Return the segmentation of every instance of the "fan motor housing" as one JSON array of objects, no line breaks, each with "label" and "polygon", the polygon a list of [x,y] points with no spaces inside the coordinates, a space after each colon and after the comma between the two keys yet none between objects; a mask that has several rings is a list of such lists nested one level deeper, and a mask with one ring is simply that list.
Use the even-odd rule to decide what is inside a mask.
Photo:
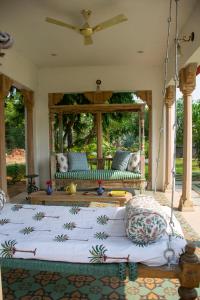
[{"label": "fan motor housing", "polygon": [[80,29],[80,33],[84,36],[90,36],[94,33],[93,32],[92,28],[88,27],[86,28],[84,28]]}]

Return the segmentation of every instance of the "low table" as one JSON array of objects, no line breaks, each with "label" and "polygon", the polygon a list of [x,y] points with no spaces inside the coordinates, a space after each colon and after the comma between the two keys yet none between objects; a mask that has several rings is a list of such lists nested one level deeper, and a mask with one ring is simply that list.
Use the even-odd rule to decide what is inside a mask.
[{"label": "low table", "polygon": [[110,196],[105,192],[102,196],[98,196],[95,192],[89,192],[79,191],[72,195],[68,195],[66,192],[60,191],[56,191],[51,194],[52,195],[47,195],[45,191],[38,191],[28,195],[30,196],[29,198],[31,202],[31,204],[44,204],[48,203],[49,204],[57,202],[61,202],[65,203],[76,202],[86,203],[91,202],[100,202],[104,203],[105,202],[118,203],[120,207],[121,205],[122,207],[125,203],[125,202],[132,198],[132,194],[128,192],[126,192],[125,196],[120,197],[118,196]]}]

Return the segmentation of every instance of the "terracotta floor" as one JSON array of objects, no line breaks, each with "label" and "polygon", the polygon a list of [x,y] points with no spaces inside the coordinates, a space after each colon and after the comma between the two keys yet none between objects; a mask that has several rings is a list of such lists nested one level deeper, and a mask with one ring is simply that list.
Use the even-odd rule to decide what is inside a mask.
[{"label": "terracotta floor", "polygon": [[8,186],[7,186],[9,198],[12,198],[17,195],[21,193],[26,191],[26,181],[22,181],[18,182],[14,184],[8,184]]},{"label": "terracotta floor", "polygon": [[[199,236],[200,234],[200,194],[192,190],[193,209],[195,210],[188,212],[181,212],[182,215],[196,232]],[[181,195],[181,187],[177,187],[175,194],[174,200],[174,208],[177,209],[179,204],[179,202]],[[168,199],[171,200],[171,194],[169,191],[168,193],[166,192],[165,194]]]}]

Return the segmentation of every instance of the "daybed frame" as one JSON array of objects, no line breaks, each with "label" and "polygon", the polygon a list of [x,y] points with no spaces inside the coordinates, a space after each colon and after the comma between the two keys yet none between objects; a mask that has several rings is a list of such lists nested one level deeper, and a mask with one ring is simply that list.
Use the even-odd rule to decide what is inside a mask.
[{"label": "daybed frame", "polygon": [[[68,179],[55,179],[56,167],[55,152],[54,129],[55,115],[58,115],[59,123],[59,152],[63,153],[63,114],[71,114],[88,113],[96,114],[97,145],[97,169],[104,169],[104,161],[102,147],[102,113],[115,112],[137,112],[139,115],[139,135],[141,159],[140,165],[141,173],[141,178],[128,180],[114,180],[104,181],[104,186],[109,188],[118,187],[127,187],[136,188],[140,189],[140,191],[144,190],[145,184],[145,167],[144,144],[144,103],[124,104],[98,104],[76,105],[55,105],[55,101],[49,101],[49,133],[50,141],[49,139],[50,149],[50,170],[51,180],[55,182],[55,187],[58,189],[65,186],[69,184],[72,180]],[[77,183],[79,188],[86,187],[96,187],[97,185],[96,180],[74,180],[72,181]]]},{"label": "daybed frame", "polygon": [[[185,251],[180,257],[179,265],[174,266],[170,267],[165,266],[159,267],[148,267],[141,264],[137,264],[137,277],[148,278],[160,278],[179,279],[180,285],[178,292],[181,300],[193,300],[197,298],[197,291],[194,289],[199,287],[200,279],[200,262],[198,258],[194,253],[196,248],[191,244],[187,244]],[[49,262],[33,260],[23,259],[1,259],[1,267],[31,269],[43,271],[65,272],[69,271],[76,275],[77,270],[81,269],[90,270],[94,272],[94,268],[97,272],[98,268],[104,268],[106,275],[106,268],[109,268],[108,264],[78,264],[55,262]],[[127,277],[129,274],[127,268]]]}]

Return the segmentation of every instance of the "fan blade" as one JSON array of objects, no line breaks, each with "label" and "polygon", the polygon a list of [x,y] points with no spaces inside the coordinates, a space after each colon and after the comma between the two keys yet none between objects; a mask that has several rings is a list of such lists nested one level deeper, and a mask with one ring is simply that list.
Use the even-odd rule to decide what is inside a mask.
[{"label": "fan blade", "polygon": [[71,25],[55,19],[48,17],[46,17],[45,21],[56,25],[64,27],[75,30],[76,31],[80,32],[80,28],[76,26]]},{"label": "fan blade", "polygon": [[84,36],[84,45],[89,45],[93,44],[93,41],[91,36]]},{"label": "fan blade", "polygon": [[93,27],[93,32],[95,32],[108,28],[117,24],[128,20],[128,19],[125,15],[121,14],[119,15],[118,15],[108,20],[98,24],[97,25]]}]

